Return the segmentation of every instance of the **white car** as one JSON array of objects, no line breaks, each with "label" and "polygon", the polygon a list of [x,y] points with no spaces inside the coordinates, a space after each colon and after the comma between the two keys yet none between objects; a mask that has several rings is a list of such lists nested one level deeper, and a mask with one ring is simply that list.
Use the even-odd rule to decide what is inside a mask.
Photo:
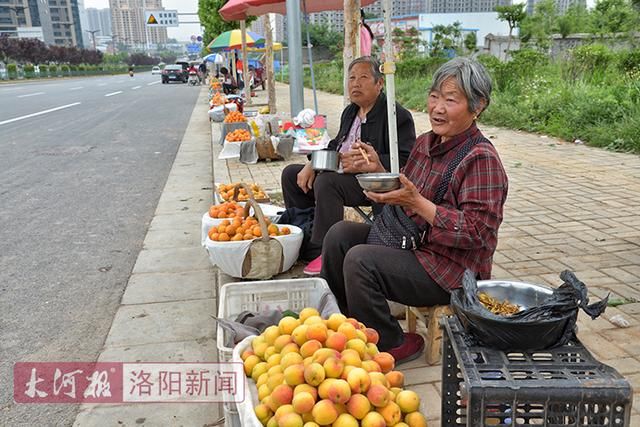
[{"label": "white car", "polygon": [[156,66],[154,66],[151,71],[151,73],[152,75],[161,74],[161,70],[160,67]]}]

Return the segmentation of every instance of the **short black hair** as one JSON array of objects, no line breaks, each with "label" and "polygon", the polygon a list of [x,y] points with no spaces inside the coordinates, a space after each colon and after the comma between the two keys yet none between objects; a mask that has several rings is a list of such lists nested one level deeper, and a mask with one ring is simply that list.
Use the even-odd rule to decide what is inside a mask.
[{"label": "short black hair", "polygon": [[221,73],[224,74],[228,74],[228,72],[229,72],[227,68],[223,67],[221,67],[220,70]]}]

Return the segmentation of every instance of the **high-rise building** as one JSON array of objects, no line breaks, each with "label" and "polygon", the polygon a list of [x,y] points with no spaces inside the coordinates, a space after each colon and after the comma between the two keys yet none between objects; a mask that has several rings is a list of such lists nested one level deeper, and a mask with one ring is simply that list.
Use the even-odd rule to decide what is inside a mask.
[{"label": "high-rise building", "polygon": [[504,6],[512,4],[512,0],[427,0],[426,9],[426,13],[463,13],[486,12],[494,12],[496,6]]},{"label": "high-rise building", "polygon": [[112,32],[111,27],[111,10],[108,8],[102,9],[90,8],[86,8],[87,16],[88,26],[87,30],[100,30],[95,36],[111,36]]},{"label": "high-rise building", "polygon": [[[555,0],[556,10],[558,14],[564,14],[570,6],[576,5],[581,6],[586,8],[587,4],[586,5],[586,0]],[[526,12],[530,15],[533,14],[535,10],[535,5],[541,0],[527,0]]]},{"label": "high-rise building", "polygon": [[[325,12],[313,13],[308,16],[311,23],[324,25],[330,28],[334,31],[342,32],[344,29],[344,15],[343,11],[327,11]],[[392,0],[392,16],[415,15],[426,12],[426,0]],[[368,17],[382,18],[384,13],[383,9],[382,2],[378,1],[370,5],[363,8]]]},{"label": "high-rise building", "polygon": [[161,0],[110,0],[111,18],[111,27],[114,40],[117,44],[123,44],[130,47],[143,47],[147,44],[151,45],[166,44],[167,40],[167,31],[165,27],[151,28],[146,27],[145,22],[145,10],[164,10]]},{"label": "high-rise building", "polygon": [[[37,37],[49,44],[54,43],[48,0],[16,0],[9,2],[0,2],[0,34],[6,34],[10,37],[29,37],[34,34],[42,34]],[[20,32],[17,28],[21,28]]]},{"label": "high-rise building", "polygon": [[53,33],[53,43],[57,45],[70,46],[83,46],[82,35],[83,30],[81,24],[78,4],[78,0],[49,0],[49,8]]}]

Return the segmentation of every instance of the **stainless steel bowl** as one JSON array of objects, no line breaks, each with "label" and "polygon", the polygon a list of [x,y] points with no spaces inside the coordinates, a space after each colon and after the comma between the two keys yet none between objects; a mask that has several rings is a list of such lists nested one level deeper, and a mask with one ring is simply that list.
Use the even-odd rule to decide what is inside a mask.
[{"label": "stainless steel bowl", "polygon": [[367,173],[365,174],[360,174],[356,175],[359,185],[365,190],[373,192],[382,193],[392,191],[401,188],[399,174],[393,173]]},{"label": "stainless steel bowl", "polygon": [[550,287],[522,282],[497,280],[485,280],[477,282],[478,292],[484,292],[493,297],[501,301],[507,300],[511,303],[516,304],[520,306],[520,311],[542,304],[545,299],[552,295],[553,291]]},{"label": "stainless steel bowl", "polygon": [[339,154],[337,151],[325,150],[320,150],[318,151],[313,151],[311,157],[311,161],[312,169],[318,171],[338,171],[339,167]]}]

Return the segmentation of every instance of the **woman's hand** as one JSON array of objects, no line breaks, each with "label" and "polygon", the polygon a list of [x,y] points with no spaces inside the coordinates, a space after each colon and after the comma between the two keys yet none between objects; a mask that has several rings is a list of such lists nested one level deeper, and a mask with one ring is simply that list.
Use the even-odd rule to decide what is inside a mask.
[{"label": "woman's hand", "polygon": [[420,194],[415,186],[404,174],[400,174],[401,188],[384,193],[378,193],[366,191],[364,192],[366,197],[377,203],[385,204],[398,205],[413,210],[417,207],[420,202],[424,197]]},{"label": "woman's hand", "polygon": [[341,154],[341,160],[344,173],[361,173],[384,172],[385,170],[381,163],[378,155],[374,148],[371,145],[360,142],[355,142],[349,151]]},{"label": "woman's hand", "polygon": [[302,190],[305,194],[309,191],[313,189],[313,181],[314,183],[316,173],[312,168],[311,163],[307,163],[297,175],[297,184]]}]

